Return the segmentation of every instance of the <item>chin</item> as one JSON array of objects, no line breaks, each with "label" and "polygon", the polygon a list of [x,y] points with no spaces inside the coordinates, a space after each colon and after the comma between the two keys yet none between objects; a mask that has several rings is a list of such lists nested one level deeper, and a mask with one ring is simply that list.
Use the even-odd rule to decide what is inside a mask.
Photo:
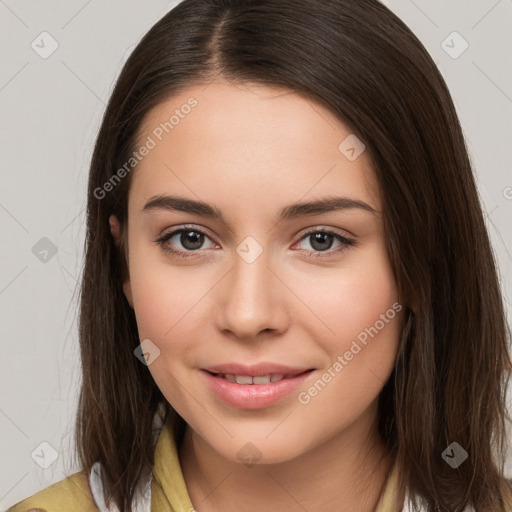
[{"label": "chin", "polygon": [[205,439],[212,449],[223,457],[232,462],[244,465],[246,467],[252,467],[256,465],[277,464],[288,462],[303,454],[305,450],[304,439],[300,442],[289,438],[287,443],[283,443],[281,439],[276,436],[276,439],[265,438],[265,434],[257,436],[245,435],[240,434],[232,439]]}]

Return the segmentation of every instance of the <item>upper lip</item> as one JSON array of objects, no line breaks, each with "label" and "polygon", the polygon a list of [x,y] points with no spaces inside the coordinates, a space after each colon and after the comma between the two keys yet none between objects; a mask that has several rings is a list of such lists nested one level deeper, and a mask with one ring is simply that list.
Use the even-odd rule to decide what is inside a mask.
[{"label": "upper lip", "polygon": [[212,373],[225,374],[230,374],[242,376],[249,376],[253,377],[270,375],[272,374],[297,375],[312,369],[307,367],[293,367],[272,363],[262,363],[250,365],[235,363],[227,363],[204,368],[204,370]]}]

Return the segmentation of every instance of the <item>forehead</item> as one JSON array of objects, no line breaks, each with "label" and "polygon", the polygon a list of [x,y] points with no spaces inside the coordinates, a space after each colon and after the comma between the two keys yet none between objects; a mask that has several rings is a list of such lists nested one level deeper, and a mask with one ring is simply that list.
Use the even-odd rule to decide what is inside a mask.
[{"label": "forehead", "polygon": [[129,199],[140,203],[147,197],[178,188],[189,195],[192,188],[198,195],[237,196],[255,197],[265,193],[276,201],[296,200],[308,194],[317,195],[336,192],[355,195],[371,204],[376,210],[380,209],[378,185],[365,150],[354,161],[347,157],[346,148],[352,144],[355,136],[348,127],[326,108],[299,93],[285,89],[252,84],[244,85],[221,82],[189,87],[160,103],[147,114],[139,128],[138,147],[151,140],[152,149],[140,160],[135,169]]}]

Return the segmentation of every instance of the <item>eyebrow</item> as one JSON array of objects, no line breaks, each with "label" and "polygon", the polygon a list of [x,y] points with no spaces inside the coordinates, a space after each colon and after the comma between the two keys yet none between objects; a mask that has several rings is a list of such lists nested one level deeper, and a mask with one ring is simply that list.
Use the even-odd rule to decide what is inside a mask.
[{"label": "eyebrow", "polygon": [[[360,209],[371,213],[377,216],[377,211],[365,202],[347,197],[329,196],[319,200],[293,203],[282,208],[278,213],[277,222],[281,222],[305,216],[319,214],[327,212],[355,209]],[[150,198],[143,208],[141,212],[150,212],[162,210],[167,211],[177,211],[189,213],[216,219],[226,223],[221,210],[216,206],[204,202],[178,196],[166,195],[157,195]]]}]

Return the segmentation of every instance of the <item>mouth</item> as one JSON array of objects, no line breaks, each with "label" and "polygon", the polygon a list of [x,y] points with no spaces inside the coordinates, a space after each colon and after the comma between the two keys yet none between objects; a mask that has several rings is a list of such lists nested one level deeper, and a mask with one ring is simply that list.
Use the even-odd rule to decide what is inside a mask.
[{"label": "mouth", "polygon": [[235,368],[221,368],[225,371],[219,371],[219,368],[202,369],[201,374],[205,376],[206,383],[214,396],[225,404],[238,408],[247,409],[260,409],[277,404],[300,387],[314,373],[316,369],[296,369],[281,367],[279,369],[266,367],[253,368],[248,370],[246,366],[241,372],[239,366]]}]

